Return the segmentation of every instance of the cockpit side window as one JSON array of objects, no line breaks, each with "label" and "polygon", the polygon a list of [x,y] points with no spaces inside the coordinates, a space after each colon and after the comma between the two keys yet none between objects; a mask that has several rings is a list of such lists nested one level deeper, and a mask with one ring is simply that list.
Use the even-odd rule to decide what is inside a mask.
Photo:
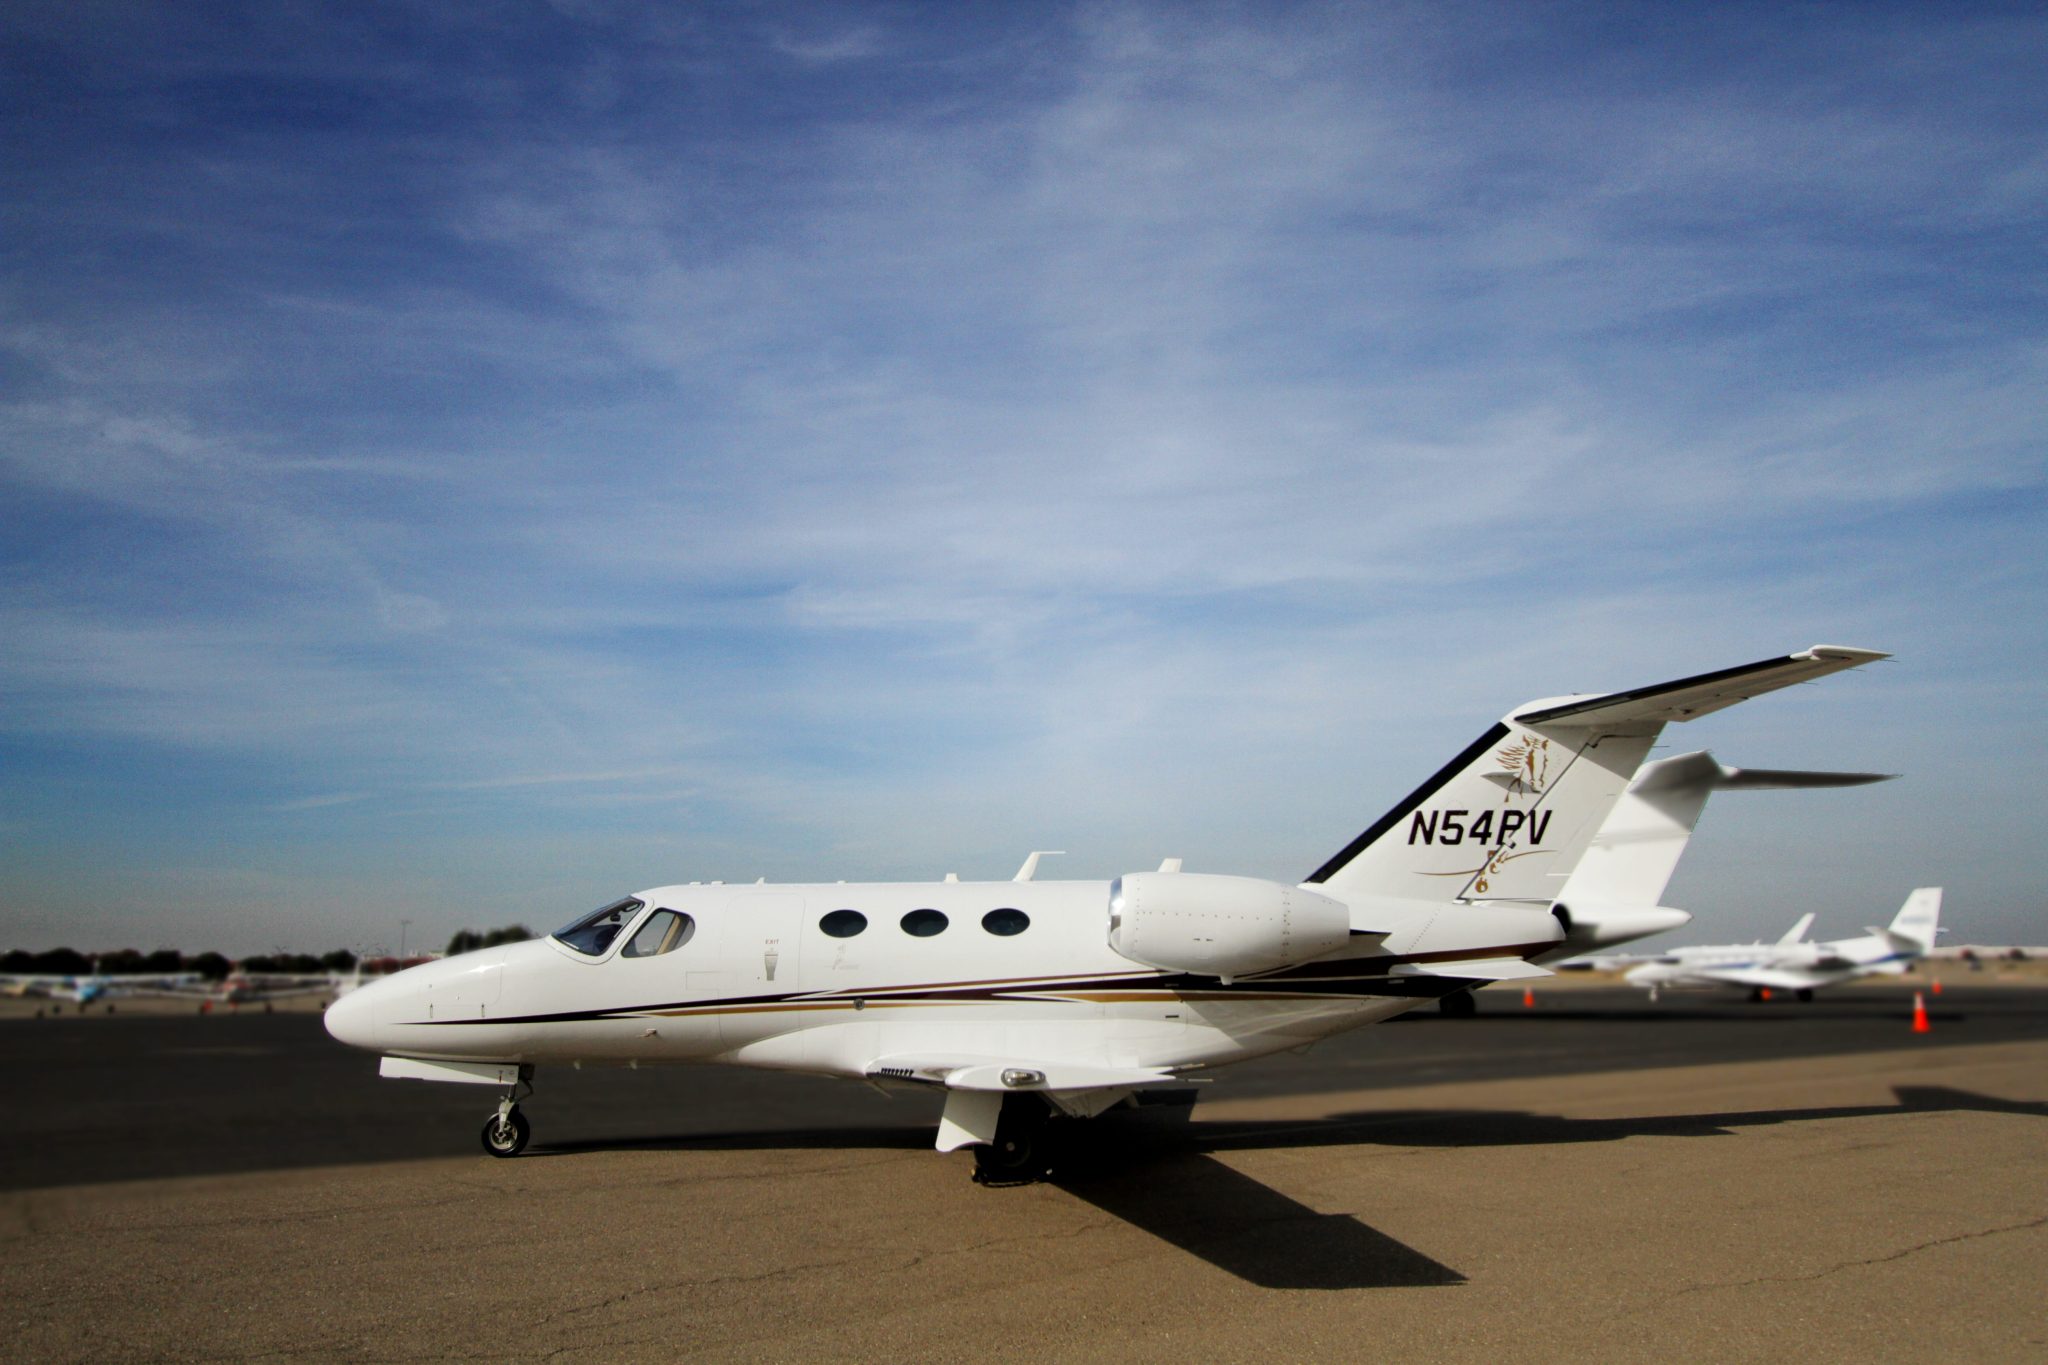
[{"label": "cockpit side window", "polygon": [[554,939],[577,951],[592,956],[601,956],[629,921],[644,908],[644,902],[634,898],[626,898],[591,912],[556,932]]},{"label": "cockpit side window", "polygon": [[694,922],[691,917],[668,909],[657,909],[637,930],[620,953],[621,958],[637,958],[658,956],[674,950],[689,940],[694,932]]}]

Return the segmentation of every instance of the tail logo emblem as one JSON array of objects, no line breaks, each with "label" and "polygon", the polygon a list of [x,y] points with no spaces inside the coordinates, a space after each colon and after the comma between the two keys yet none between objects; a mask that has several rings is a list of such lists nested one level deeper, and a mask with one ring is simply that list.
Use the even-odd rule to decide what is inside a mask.
[{"label": "tail logo emblem", "polygon": [[1521,740],[1495,752],[1496,760],[1509,776],[1504,799],[1509,801],[1517,794],[1541,794],[1544,790],[1548,779],[1549,740],[1526,734]]}]

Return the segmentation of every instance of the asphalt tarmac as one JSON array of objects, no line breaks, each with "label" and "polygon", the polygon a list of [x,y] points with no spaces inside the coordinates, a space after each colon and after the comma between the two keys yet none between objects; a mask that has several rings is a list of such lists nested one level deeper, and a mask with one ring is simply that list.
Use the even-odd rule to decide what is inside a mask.
[{"label": "asphalt tarmac", "polygon": [[1934,1002],[1931,1034],[1909,1031],[1910,988],[1846,990],[1811,1004],[1645,1003],[1634,991],[1558,991],[1527,1011],[1498,991],[1475,1021],[1420,1016],[1221,1073],[1195,1111],[1113,1114],[1050,1183],[1004,1190],[973,1186],[969,1158],[929,1150],[933,1103],[838,1083],[724,1070],[542,1072],[531,1153],[508,1163],[475,1152],[487,1091],[377,1080],[373,1061],[330,1043],[311,1014],[0,1020],[0,1297],[4,1359],[564,1359],[1199,1358],[1658,1359],[1766,1360],[1794,1351],[1826,1358],[2037,1360],[2048,1354],[2048,990],[1952,987]]},{"label": "asphalt tarmac", "polygon": [[[489,1088],[381,1080],[374,1057],[333,1043],[311,1011],[107,1015],[103,1007],[89,1015],[0,1021],[0,1190],[422,1158],[470,1152],[496,1096]],[[1838,1055],[1914,1043],[1932,1047],[2048,1038],[2048,989],[1953,987],[1931,1001],[1931,1034],[1909,1034],[1912,989],[1889,986],[1843,990],[1806,1005],[1706,997],[1647,1004],[1641,991],[1620,987],[1545,991],[1525,1010],[1517,992],[1487,991],[1476,1019],[1444,1019],[1429,1008],[1325,1041],[1310,1049],[1222,1069],[1202,1092],[1203,1107],[1225,1100],[1708,1063]],[[523,1110],[534,1125],[536,1148],[586,1149],[834,1129],[927,1146],[940,1103],[919,1091],[882,1094],[858,1083],[720,1067],[642,1069],[543,1069]]]}]

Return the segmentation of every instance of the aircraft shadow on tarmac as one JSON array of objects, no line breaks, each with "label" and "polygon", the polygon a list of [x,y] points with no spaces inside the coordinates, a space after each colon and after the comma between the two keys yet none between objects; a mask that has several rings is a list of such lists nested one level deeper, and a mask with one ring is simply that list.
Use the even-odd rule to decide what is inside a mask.
[{"label": "aircraft shadow on tarmac", "polygon": [[[1180,1135],[1193,1127],[1168,1121],[1139,1130],[1135,1124],[1078,1153],[1047,1182],[1116,1218],[1251,1284],[1274,1289],[1349,1289],[1460,1284],[1467,1277],[1347,1214],[1322,1214],[1216,1160]],[[788,1150],[918,1149],[930,1144],[928,1127],[801,1132],[747,1133],[552,1144],[531,1148],[522,1160],[595,1151],[646,1150]]]},{"label": "aircraft shadow on tarmac", "polygon": [[[1894,1086],[1897,1103],[1603,1119],[1491,1110],[1385,1111],[1341,1114],[1315,1120],[1196,1123],[1143,1113],[1103,1127],[1103,1140],[1076,1149],[1048,1182],[1074,1197],[1253,1285],[1277,1289],[1353,1289],[1464,1284],[1464,1275],[1347,1214],[1322,1214],[1214,1159],[1216,1153],[1297,1147],[1375,1146],[1456,1148],[1616,1141],[1634,1136],[1729,1136],[1737,1129],[1801,1121],[1936,1112],[1982,1112],[2048,1118],[2048,1104],[2006,1100],[1941,1086]],[[907,1149],[930,1141],[927,1128],[742,1133],[564,1144],[533,1149],[525,1159],[599,1150]]]},{"label": "aircraft shadow on tarmac", "polygon": [[2005,1100],[1940,1086],[1894,1086],[1898,1103],[1599,1119],[1575,1118],[1519,1111],[1437,1110],[1359,1112],[1310,1121],[1230,1122],[1189,1127],[1203,1151],[1257,1150],[1265,1148],[1358,1145],[1449,1148],[1546,1145],[1614,1141],[1637,1136],[1711,1137],[1732,1135],[1737,1129],[1803,1121],[1938,1112],[1986,1112],[2048,1118],[2048,1103]]}]

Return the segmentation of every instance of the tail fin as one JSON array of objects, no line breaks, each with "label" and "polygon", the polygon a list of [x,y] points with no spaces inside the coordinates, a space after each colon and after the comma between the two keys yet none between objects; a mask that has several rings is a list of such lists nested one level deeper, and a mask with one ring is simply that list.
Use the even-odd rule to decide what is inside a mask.
[{"label": "tail fin", "polygon": [[1305,880],[1344,894],[1376,894],[1437,901],[1505,900],[1552,904],[1667,722],[1691,720],[1751,697],[1888,656],[1873,651],[1819,646],[1801,653],[1620,693],[1544,700],[1515,709]]},{"label": "tail fin", "polygon": [[1882,933],[1902,947],[1909,946],[1923,956],[1933,948],[1939,929],[1938,925],[1944,889],[1938,887],[1913,889],[1889,926]]},{"label": "tail fin", "polygon": [[1728,768],[1703,751],[1646,763],[1639,769],[1557,896],[1571,906],[1656,906],[1660,901],[1711,794],[1725,790],[1773,790],[1845,787],[1887,780],[1887,774],[1811,772]]},{"label": "tail fin", "polygon": [[1814,912],[1808,912],[1800,917],[1777,942],[1779,946],[1789,946],[1801,943],[1816,917]]}]

